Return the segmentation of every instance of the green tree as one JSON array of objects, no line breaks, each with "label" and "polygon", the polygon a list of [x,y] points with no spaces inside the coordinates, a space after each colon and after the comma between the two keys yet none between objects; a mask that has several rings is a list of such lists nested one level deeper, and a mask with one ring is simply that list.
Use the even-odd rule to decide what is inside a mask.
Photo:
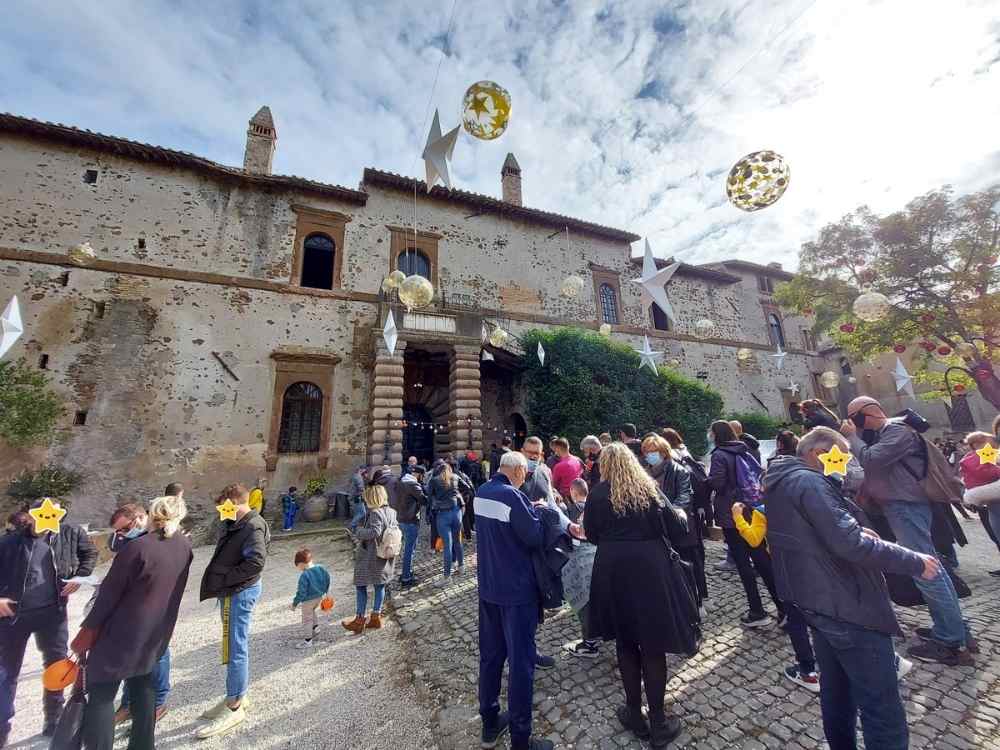
[{"label": "green tree", "polygon": [[[799,276],[776,289],[776,300],[783,306],[815,315],[817,332],[830,331],[834,342],[859,361],[897,347],[920,346],[918,380],[942,386],[948,365],[989,369],[989,357],[1000,344],[1000,265],[1000,184],[979,192],[954,199],[950,186],[913,199],[903,210],[880,216],[863,206],[820,231],[819,236],[801,247]],[[862,321],[853,310],[854,301],[866,290],[884,294],[892,304],[886,315],[877,321]],[[954,371],[948,379],[968,387],[974,381]],[[985,394],[990,397],[977,374],[976,380]]]},{"label": "green tree", "polygon": [[14,448],[23,448],[44,443],[50,439],[59,420],[65,412],[60,399],[49,387],[49,380],[43,373],[28,366],[22,358],[16,361],[0,362],[0,438]]},{"label": "green tree", "polygon": [[[721,414],[723,402],[718,394],[703,384],[663,367],[655,375],[647,368],[639,369],[640,358],[630,347],[581,329],[562,328],[551,331],[531,330],[523,338],[528,417],[532,430],[544,437],[558,434],[567,438],[574,447],[586,435],[609,431],[616,436],[620,425],[628,422],[636,424],[641,433],[672,426],[682,434],[694,454],[699,455],[705,450],[705,436],[708,425]],[[544,366],[539,362],[536,352],[540,341],[546,353]]]},{"label": "green tree", "polygon": [[64,508],[68,508],[65,497],[83,482],[83,477],[80,473],[55,464],[45,464],[33,470],[25,469],[10,482],[6,491],[7,495],[25,507],[40,498],[46,497],[59,498]]}]

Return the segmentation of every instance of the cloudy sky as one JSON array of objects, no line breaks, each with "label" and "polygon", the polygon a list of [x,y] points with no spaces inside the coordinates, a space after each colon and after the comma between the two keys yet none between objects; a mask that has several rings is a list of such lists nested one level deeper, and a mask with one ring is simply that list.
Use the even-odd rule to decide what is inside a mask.
[{"label": "cloudy sky", "polygon": [[[279,134],[275,171],[356,187],[364,165],[422,176],[419,158],[429,123],[428,108],[440,108],[443,128],[457,124],[462,93],[474,80],[495,79],[512,93],[511,129],[495,143],[462,135],[456,148],[453,179],[462,188],[498,196],[500,167],[507,151],[514,151],[523,169],[525,204],[647,234],[657,254],[701,262],[730,257],[795,266],[798,247],[821,227],[862,203],[885,212],[928,190],[950,183],[962,193],[1000,181],[1000,0],[698,0],[671,2],[645,0],[437,0],[288,0],[284,2],[177,0],[6,0],[0,42],[0,109],[193,152],[227,164],[241,165],[247,119],[264,103],[272,107]],[[726,203],[723,179],[737,158],[765,147],[780,152],[791,163],[792,182],[783,200],[765,211],[745,215]]]}]

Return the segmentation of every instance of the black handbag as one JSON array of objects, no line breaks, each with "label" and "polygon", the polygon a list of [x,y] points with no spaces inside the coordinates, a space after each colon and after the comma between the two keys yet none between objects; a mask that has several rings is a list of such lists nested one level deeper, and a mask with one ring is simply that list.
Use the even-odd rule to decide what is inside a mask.
[{"label": "black handbag", "polygon": [[49,746],[50,750],[81,750],[82,744],[84,717],[87,705],[85,681],[86,666],[85,658],[81,658],[79,666],[79,672],[71,694],[64,706],[59,718]]},{"label": "black handbag", "polygon": [[[666,549],[668,565],[667,569],[669,580],[667,607],[673,620],[673,628],[681,644],[682,653],[693,657],[700,649],[702,635],[700,614],[697,595],[697,587],[693,567],[681,558],[670,541],[671,525],[682,524],[669,500],[665,505],[661,503],[659,515],[662,528],[662,539]],[[687,531],[683,524],[685,536]]]}]

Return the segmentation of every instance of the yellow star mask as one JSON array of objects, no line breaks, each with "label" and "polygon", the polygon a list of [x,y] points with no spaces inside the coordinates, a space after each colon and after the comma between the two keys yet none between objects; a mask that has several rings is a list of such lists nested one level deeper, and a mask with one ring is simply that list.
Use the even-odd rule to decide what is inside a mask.
[{"label": "yellow star mask", "polygon": [[823,463],[824,471],[824,475],[827,476],[834,474],[839,474],[845,477],[848,462],[852,454],[843,452],[836,443],[831,448],[829,452],[818,455],[819,460]]},{"label": "yellow star mask", "polygon": [[40,507],[29,510],[29,513],[34,520],[34,530],[35,534],[40,534],[49,531],[59,534],[60,520],[66,515],[67,511],[61,508],[58,504],[53,502],[51,498],[45,498]]},{"label": "yellow star mask", "polygon": [[227,499],[225,502],[217,506],[220,518],[221,521],[230,520],[236,520],[237,512],[237,506],[232,501]]},{"label": "yellow star mask", "polygon": [[993,446],[988,443],[976,451],[977,454],[980,460],[980,464],[992,464],[997,465],[1000,452]]}]

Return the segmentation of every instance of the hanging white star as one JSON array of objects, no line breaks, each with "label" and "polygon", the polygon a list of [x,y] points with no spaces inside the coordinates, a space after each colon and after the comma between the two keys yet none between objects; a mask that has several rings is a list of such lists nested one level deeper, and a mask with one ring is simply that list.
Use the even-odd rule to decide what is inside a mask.
[{"label": "hanging white star", "polygon": [[777,347],[776,353],[769,356],[775,359],[775,363],[778,370],[783,370],[784,358],[788,355],[782,349],[779,343]]},{"label": "hanging white star", "polygon": [[383,339],[390,356],[394,356],[395,347],[397,343],[398,335],[394,320],[392,311],[390,310],[387,316],[383,331]]},{"label": "hanging white star", "polygon": [[0,356],[1,358],[14,344],[23,332],[23,325],[20,313],[19,304],[16,296],[14,296],[6,307],[0,319]]},{"label": "hanging white star", "polygon": [[495,361],[494,356],[488,351],[484,349],[481,353],[481,361]]},{"label": "hanging white star", "polygon": [[451,185],[448,162],[451,158],[456,144],[460,126],[457,126],[442,137],[438,112],[436,109],[422,157],[425,162],[427,192],[429,192],[439,178],[449,190]]},{"label": "hanging white star", "polygon": [[545,362],[545,351],[543,347],[541,342],[539,342],[537,348],[537,354],[540,364],[544,366]]},{"label": "hanging white star", "polygon": [[798,394],[800,390],[800,385],[791,380],[790,381],[787,387],[793,396]]},{"label": "hanging white star", "polygon": [[896,365],[892,373],[896,385],[897,391],[905,391],[911,398],[915,396],[912,381],[912,377],[908,372],[898,356]]},{"label": "hanging white star", "polygon": [[658,271],[650,245],[646,239],[645,247],[642,276],[632,281],[642,286],[641,302],[644,308],[648,308],[652,303],[656,303],[671,322],[675,321],[674,313],[666,293],[665,287],[681,264],[676,262]]},{"label": "hanging white star", "polygon": [[643,366],[647,366],[655,373],[657,373],[657,361],[663,357],[663,352],[657,352],[652,349],[649,341],[648,336],[644,336],[644,345],[642,349],[634,349],[641,359],[640,370]]}]

